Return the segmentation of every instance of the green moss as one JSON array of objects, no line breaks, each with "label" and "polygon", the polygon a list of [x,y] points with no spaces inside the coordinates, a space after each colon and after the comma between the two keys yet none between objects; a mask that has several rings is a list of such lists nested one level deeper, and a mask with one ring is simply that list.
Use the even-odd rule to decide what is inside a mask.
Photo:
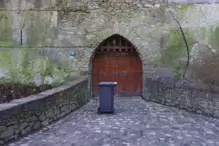
[{"label": "green moss", "polygon": [[[160,57],[155,60],[155,64],[158,66],[161,66],[174,69],[175,71],[175,78],[181,78],[182,76],[183,71],[185,67],[185,61],[187,60],[183,60],[181,59],[186,59],[187,49],[183,38],[180,30],[175,30],[175,29],[170,31],[170,37],[165,48],[166,49],[161,50],[161,57]],[[183,29],[184,33],[186,37],[189,47],[190,51],[193,45],[194,45],[195,41],[194,37],[192,36],[188,29]]]},{"label": "green moss", "polygon": [[194,8],[194,6],[192,5],[180,5],[177,7],[181,15],[183,15],[187,12],[191,12]]},{"label": "green moss", "polygon": [[37,16],[37,13],[35,12],[29,12],[25,15],[29,15],[25,17],[28,17],[29,19],[30,24],[27,29],[28,35],[27,42],[26,42],[29,47],[34,47],[38,45],[40,41],[41,37],[42,39],[42,34],[44,30],[43,28],[44,23],[41,22]]},{"label": "green moss", "polygon": [[[166,48],[165,50],[161,52],[161,57],[160,61],[161,65],[168,67],[180,68],[179,67],[180,64],[179,59],[183,56],[185,56],[187,50],[181,33],[180,30],[171,30],[171,35]],[[188,31],[184,30],[185,35],[190,49],[195,42],[194,38],[192,37]]]},{"label": "green moss", "polygon": [[12,44],[12,34],[11,21],[9,16],[7,12],[5,11],[0,11],[0,35],[1,33],[0,38],[0,46],[7,46]]},{"label": "green moss", "polygon": [[211,45],[213,49],[218,50],[219,50],[219,27],[218,25],[215,29],[211,28],[210,29],[210,33],[209,42]]},{"label": "green moss", "polygon": [[41,45],[39,46],[50,45],[46,42],[47,40],[47,38],[51,38],[51,36],[49,36],[54,30],[55,32],[54,28],[51,27],[52,20],[52,16],[53,12],[49,12],[44,15],[48,17],[45,17],[47,18],[39,16],[42,14],[39,12],[26,12],[26,15],[24,12],[22,17],[27,17],[22,19],[24,19],[23,25],[25,26],[26,21],[29,21],[28,22],[27,31],[27,35],[28,37],[26,41],[27,46],[30,47],[35,47]]},{"label": "green moss", "polygon": [[1,47],[12,46],[13,44],[11,40],[0,40],[0,47],[3,46]]}]

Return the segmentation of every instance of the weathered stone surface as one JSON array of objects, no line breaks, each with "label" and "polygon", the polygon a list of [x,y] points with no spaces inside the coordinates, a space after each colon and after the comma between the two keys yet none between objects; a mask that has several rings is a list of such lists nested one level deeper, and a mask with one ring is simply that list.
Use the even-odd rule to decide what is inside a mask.
[{"label": "weathered stone surface", "polygon": [[[83,79],[80,79],[75,81],[59,87],[57,89],[53,89],[48,91],[42,92],[41,95],[30,97],[32,98],[26,97],[28,100],[20,99],[15,100],[8,104],[12,105],[5,109],[1,108],[1,103],[0,108],[1,109],[0,114],[0,144],[5,143],[10,140],[16,139],[20,136],[25,135],[32,131],[37,130],[42,127],[46,126],[51,123],[64,116],[79,107],[83,105],[88,101],[87,95],[87,80]],[[15,102],[16,104],[10,104]],[[75,103],[72,106],[71,103]],[[5,107],[5,103],[3,106]],[[64,110],[57,110],[62,109]],[[76,93],[78,94],[73,94]]]},{"label": "weathered stone surface", "polygon": [[29,126],[29,123],[23,123],[19,126],[19,129],[22,129],[20,130],[24,129]]},{"label": "weathered stone surface", "polygon": [[219,93],[219,87],[215,87],[211,89],[206,85],[181,81],[176,81],[172,79],[168,78],[153,78],[149,77],[145,82],[145,90],[148,92],[145,97],[146,100],[150,100],[159,103],[166,105],[173,106],[178,108],[183,109],[200,114],[219,118],[218,114],[219,104],[219,99],[218,101]]},{"label": "weathered stone surface", "polygon": [[[105,39],[115,34],[123,36],[134,44],[144,65],[149,65],[153,66],[162,56],[162,51],[167,49],[172,33],[171,30],[179,29],[169,12],[170,7],[174,14],[179,20],[184,30],[188,30],[185,36],[193,38],[196,42],[200,42],[206,45],[210,44],[211,29],[215,30],[219,23],[218,10],[219,6],[215,0],[208,5],[204,5],[205,1],[201,1],[202,5],[177,5],[184,3],[200,3],[199,0],[190,1],[182,0],[178,1],[174,0],[175,4],[171,3],[173,0],[162,1],[160,0],[139,0],[99,1],[87,0],[83,1],[73,0],[45,0],[17,1],[8,0],[1,2],[0,7],[5,9],[3,15],[7,15],[8,27],[6,31],[12,40],[13,44],[20,44],[21,36],[21,29],[23,34],[22,39],[25,47],[33,47],[40,46],[39,49],[44,48],[46,55],[54,62],[58,60],[67,68],[90,72],[89,67],[90,67],[93,53],[97,46]],[[164,71],[154,70],[155,74],[166,74],[173,77],[174,75],[165,69]],[[56,83],[60,78],[56,78],[46,77],[49,83]],[[41,84],[40,76],[35,76],[36,84]],[[73,51],[78,53],[76,57],[68,56]],[[148,71],[144,69],[144,74],[147,75]],[[185,57],[184,50],[181,57]],[[5,68],[0,74],[4,74]],[[180,42],[180,40],[173,40],[176,42]]]},{"label": "weathered stone surface", "polygon": [[[91,52],[105,39],[114,34],[119,34],[130,40],[136,47],[139,52],[141,57],[144,62],[151,61],[156,57],[160,55],[161,46],[161,36],[166,35],[164,44],[167,44],[171,29],[177,27],[168,12],[168,7],[172,8],[172,4],[167,5],[166,1],[164,2],[157,0],[151,1],[147,0],[141,1],[131,0],[127,2],[121,1],[96,1],[88,0],[79,2],[75,0],[58,1],[54,0],[39,0],[39,2],[35,2],[34,0],[21,2],[9,0],[4,6],[12,19],[11,28],[14,41],[20,42],[20,34],[21,24],[24,24],[23,19],[27,20],[23,29],[23,40],[25,44],[31,39],[32,35],[28,34],[35,33],[39,38],[44,36],[45,30],[43,29],[47,28],[47,36],[48,44],[56,47],[65,48],[71,48],[77,51],[81,54],[85,54],[87,51]],[[210,28],[211,26],[215,27],[218,25],[219,19],[217,16],[218,8],[218,4],[213,4],[211,5],[191,5],[188,7],[181,5],[174,7],[176,11],[175,15],[179,18],[183,28],[188,28],[197,33],[197,36],[193,36],[198,39],[196,40],[201,42],[209,36],[202,34],[202,27]],[[81,68],[85,64],[87,69],[87,58],[91,58],[91,53],[89,55],[81,56],[84,58],[76,58],[84,61],[79,67]],[[45,40],[34,40],[38,42],[42,42],[37,45],[43,45]],[[27,10],[31,9],[31,11],[19,12],[24,9]],[[36,3],[40,4],[39,7],[36,7]],[[45,11],[37,11],[39,8]],[[201,26],[196,25],[198,21]],[[60,52],[64,53],[66,52],[61,50]],[[13,8],[13,12],[9,11]],[[47,11],[51,9],[54,11]],[[45,22],[39,24],[38,22]]]},{"label": "weathered stone surface", "polygon": [[0,139],[8,139],[8,138],[13,136],[14,134],[14,132],[17,127],[12,126],[8,126],[10,127],[7,127],[4,131],[0,133]]},{"label": "weathered stone surface", "polygon": [[46,118],[45,113],[42,113],[39,118],[39,119],[41,122],[45,120]]},{"label": "weathered stone surface", "polygon": [[6,126],[0,126],[0,133],[6,129]]},{"label": "weathered stone surface", "polygon": [[214,54],[216,50],[213,50],[210,46],[203,44],[196,43],[192,48],[191,53],[190,51],[191,59],[191,63],[193,63],[193,60],[199,60],[201,63],[202,59],[205,59],[202,57],[206,57],[213,56],[213,54]]},{"label": "weathered stone surface", "polygon": [[81,146],[151,146],[199,146],[203,145],[210,146],[215,146],[219,144],[219,120],[199,115],[194,114],[173,108],[154,103],[144,101],[140,98],[130,97],[121,98],[117,97],[115,100],[115,115],[97,115],[97,104],[94,100],[82,108],[76,111],[67,117],[40,131],[24,138],[16,142],[9,144],[9,146],[20,146],[25,145],[35,146],[44,145],[49,146],[53,145],[58,146],[68,146],[72,145]]}]

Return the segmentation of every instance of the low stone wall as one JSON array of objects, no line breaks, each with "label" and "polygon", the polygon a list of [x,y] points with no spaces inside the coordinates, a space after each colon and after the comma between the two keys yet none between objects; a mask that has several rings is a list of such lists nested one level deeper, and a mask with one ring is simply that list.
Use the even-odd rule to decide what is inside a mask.
[{"label": "low stone wall", "polygon": [[88,99],[88,83],[87,79],[78,79],[78,80],[71,82],[57,88],[52,89],[46,91],[39,94],[29,96],[21,99],[13,100],[10,103],[0,104],[0,145],[8,142],[30,133],[43,127],[53,122],[66,115],[87,103]]},{"label": "low stone wall", "polygon": [[146,78],[145,83],[145,93],[144,98],[147,100],[159,103],[161,104],[175,107],[200,114],[209,116],[219,118],[219,87],[214,86],[210,88],[209,86],[203,84],[193,83],[187,81],[179,80],[178,81],[168,78],[163,78],[159,77],[151,78],[153,77],[149,78]]}]

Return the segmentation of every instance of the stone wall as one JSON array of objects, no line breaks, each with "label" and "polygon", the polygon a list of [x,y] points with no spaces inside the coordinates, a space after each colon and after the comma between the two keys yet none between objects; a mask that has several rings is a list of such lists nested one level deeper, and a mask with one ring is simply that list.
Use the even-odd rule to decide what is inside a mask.
[{"label": "stone wall", "polygon": [[[186,36],[197,42],[209,43],[209,39],[210,28],[214,29],[219,25],[218,8],[218,4],[212,4],[206,5],[204,1],[193,0],[186,3],[192,3],[192,5],[180,5],[186,2],[185,0],[178,1],[174,0],[168,0],[164,1],[156,0],[153,1],[149,0],[130,0],[108,1],[97,1],[85,0],[81,1],[73,0],[47,0],[49,1],[42,0],[36,1],[34,0],[21,2],[17,0],[13,2],[10,0],[4,2],[4,9],[0,13],[5,12],[8,16],[7,23],[12,24],[7,26],[9,30],[5,33],[9,33],[12,37],[13,43],[20,43],[20,30],[23,30],[23,44],[29,46],[50,46],[51,49],[56,51],[56,48],[70,48],[80,54],[86,54],[78,60],[76,59],[73,64],[79,68],[86,66],[88,66],[92,53],[103,40],[114,34],[120,34],[126,38],[134,44],[145,66],[146,65],[152,65],[156,62],[162,63],[159,58],[163,55],[163,50],[167,50],[171,41],[177,42],[182,38],[178,38],[171,40],[172,29],[178,29],[178,27],[169,13],[169,9],[171,9],[179,20],[186,32]],[[178,44],[181,45],[178,53],[184,55],[185,51],[180,48],[184,48],[184,44]],[[82,63],[78,65],[74,63],[81,61]],[[4,43],[4,45],[9,45],[10,43]],[[0,39],[0,46],[2,44]]]},{"label": "stone wall", "polygon": [[[211,36],[219,24],[218,9],[219,4],[207,4],[203,1],[192,1],[193,5],[169,4],[158,1],[152,1],[146,0],[140,1],[136,0],[118,1],[92,1],[88,0],[79,2],[77,1],[71,0],[63,7],[69,10],[65,13],[59,12],[58,37],[55,46],[62,47],[69,47],[80,54],[87,54],[77,59],[75,57],[72,64],[77,68],[87,69],[91,73],[92,68],[87,66],[91,65],[92,59],[92,55],[96,48],[101,42],[114,34],[118,34],[126,38],[133,43],[136,48],[143,63],[144,67],[143,71],[146,76],[150,75],[148,68],[154,68],[155,65],[161,67],[157,70],[153,70],[151,71],[153,75],[165,74],[174,78],[176,76],[180,76],[182,68],[185,66],[186,56],[186,49],[181,35],[175,22],[168,11],[171,10],[182,26],[188,41],[190,49],[196,42],[201,42],[204,44],[211,44]],[[81,63],[76,65],[76,61]],[[165,68],[172,68],[169,70]],[[171,71],[177,69],[179,70],[175,71]],[[183,3],[186,1],[180,1]]]},{"label": "stone wall", "polygon": [[[51,39],[54,39],[56,36],[55,32],[58,30],[56,30],[57,24],[57,11],[53,10],[56,5],[56,0],[32,0],[28,1],[12,0],[3,0],[0,5],[0,25],[3,30],[8,30],[6,31],[1,32],[1,34],[5,35],[9,35],[11,36],[6,39],[8,40],[4,40],[4,38],[0,38],[0,46],[5,47],[10,47],[21,44],[21,38],[22,40],[23,45],[28,45],[28,47],[33,47],[37,45],[41,46],[47,44],[47,45],[51,45],[52,44]],[[21,31],[22,29],[22,33],[21,35]]]},{"label": "stone wall", "polygon": [[147,100],[174,107],[182,109],[200,114],[209,116],[219,118],[219,87],[214,86],[210,87],[204,84],[198,83],[194,83],[182,80],[175,80],[168,78],[155,77],[153,78],[147,78],[145,81],[145,93],[144,98]]},{"label": "stone wall", "polygon": [[[74,47],[74,46],[83,48],[89,46],[91,52],[93,52],[98,45],[105,39],[115,34],[118,34],[123,36],[132,42],[135,46],[144,64],[153,64],[156,59],[159,58],[163,50],[167,49],[170,42],[171,41],[180,41],[176,39],[179,39],[183,42],[182,38],[176,38],[175,40],[171,40],[172,29],[178,29],[178,27],[169,13],[169,9],[172,9],[174,14],[179,20],[186,32],[186,36],[194,38],[194,42],[199,41],[208,43],[208,29],[211,27],[215,28],[218,25],[219,21],[218,17],[216,17],[218,9],[218,4],[210,5],[175,5],[162,3],[159,1],[151,1],[147,0],[141,1],[132,0],[124,1],[88,1],[86,3],[69,1],[66,7],[70,10],[65,13],[59,13],[58,37],[57,46]],[[184,44],[180,44],[180,47]],[[182,55],[185,52],[181,52]],[[85,56],[89,58],[91,56]]]},{"label": "stone wall", "polygon": [[0,104],[0,145],[2,144],[18,138],[43,127],[48,125],[71,112],[84,105],[88,100],[88,86],[87,79],[79,79],[59,87],[41,93],[36,95],[32,95],[28,97],[11,101],[10,103]]},{"label": "stone wall", "polygon": [[[70,66],[76,70],[81,70],[87,72],[91,75],[92,55],[99,44],[106,39],[114,34],[118,34],[128,39],[135,46],[144,66],[143,70],[146,77],[151,74],[156,75],[165,74],[173,77],[181,75],[181,71],[184,66],[186,59],[186,48],[179,30],[178,26],[169,12],[171,10],[182,26],[188,41],[190,49],[196,43],[202,42],[205,45],[211,45],[213,49],[218,50],[219,42],[218,44],[219,32],[219,6],[218,1],[214,0],[209,1],[207,0],[142,0],[95,0],[97,1],[89,0],[40,0],[20,1],[6,0],[1,2],[0,21],[0,33],[5,35],[0,35],[0,48],[7,46],[16,47],[49,48],[51,53],[49,56],[57,61],[60,57],[70,63],[64,63],[67,68]],[[69,53],[73,51],[77,53],[77,57],[70,57]],[[23,31],[22,35],[23,45],[19,45],[21,37],[21,30]],[[162,67],[157,70],[148,70],[156,66]],[[7,72],[0,67],[0,76],[3,72]],[[170,70],[165,68],[171,68]]]}]

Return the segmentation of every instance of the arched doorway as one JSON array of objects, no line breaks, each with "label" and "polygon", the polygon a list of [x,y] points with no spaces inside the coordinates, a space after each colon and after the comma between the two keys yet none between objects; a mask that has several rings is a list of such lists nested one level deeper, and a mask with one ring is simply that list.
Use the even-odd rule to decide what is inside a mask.
[{"label": "arched doorway", "polygon": [[92,82],[93,96],[98,96],[99,92],[98,94],[99,89],[98,84],[100,82],[113,81],[117,82],[117,87],[116,85],[115,91],[116,95],[121,96],[141,95],[142,93],[142,64],[141,60],[136,51],[135,47],[127,40],[123,37],[119,35],[113,35],[101,43],[96,50],[94,54],[94,57],[92,63]]}]

